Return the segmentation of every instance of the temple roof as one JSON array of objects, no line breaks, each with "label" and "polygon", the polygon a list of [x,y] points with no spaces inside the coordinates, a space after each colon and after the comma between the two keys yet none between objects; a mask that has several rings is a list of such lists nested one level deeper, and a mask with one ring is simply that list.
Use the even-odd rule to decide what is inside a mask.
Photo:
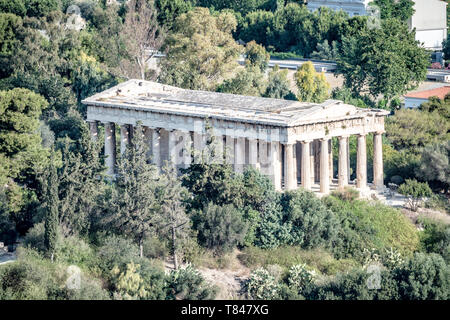
[{"label": "temple roof", "polygon": [[182,115],[196,117],[206,117],[236,121],[261,123],[282,126],[292,126],[315,122],[324,122],[335,120],[358,118],[370,115],[384,116],[389,113],[385,111],[376,109],[363,109],[335,100],[328,100],[320,104],[279,99],[266,98],[205,91],[183,89],[150,81],[136,80],[130,80],[81,101],[86,105],[101,106],[116,108],[135,109],[145,111]]}]

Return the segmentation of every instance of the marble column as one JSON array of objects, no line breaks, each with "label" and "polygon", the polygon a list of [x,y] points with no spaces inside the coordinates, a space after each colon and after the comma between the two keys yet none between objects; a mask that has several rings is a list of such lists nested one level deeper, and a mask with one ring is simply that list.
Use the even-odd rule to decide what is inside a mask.
[{"label": "marble column", "polygon": [[248,157],[249,165],[256,169],[259,169],[260,167],[258,161],[258,140],[256,139],[251,139],[247,140],[249,141]]},{"label": "marble column", "polygon": [[333,163],[333,141],[331,137],[329,140],[328,152],[329,150],[329,158],[328,156],[329,162],[329,167],[330,183],[334,182],[333,181],[334,170]]},{"label": "marble column", "polygon": [[[269,158],[270,166],[269,164],[270,172],[270,177],[274,186],[275,186],[275,190],[280,191],[281,191],[281,161],[280,156],[281,146],[279,142],[278,141],[274,141],[269,144],[270,146],[270,154]],[[295,178],[296,187],[297,185],[297,178]]]},{"label": "marble column", "polygon": [[326,194],[328,194],[330,190],[330,186],[329,161],[328,162],[329,154],[328,150],[329,144],[329,139],[321,139],[320,142],[321,147],[320,158],[320,192]]},{"label": "marble column", "polygon": [[152,130],[152,138],[151,142],[152,146],[152,163],[154,163],[157,167],[161,167],[161,162],[160,133],[160,129],[156,129]]},{"label": "marble column", "polygon": [[182,167],[186,169],[187,168],[191,165],[192,159],[192,144],[191,133],[188,131],[183,131],[182,134],[183,140],[182,159]]},{"label": "marble column", "polygon": [[311,141],[301,141],[302,147],[302,153],[301,151],[302,156],[301,165],[301,182],[304,189],[311,190],[311,165],[310,167],[311,162],[310,155],[311,149],[310,144],[311,146]]},{"label": "marble column", "polygon": [[126,124],[120,124],[120,140],[121,138],[120,147],[120,151],[121,155],[123,155],[125,151],[127,146],[130,142],[130,126]]},{"label": "marble column", "polygon": [[260,138],[259,143],[259,151],[258,149],[259,154],[258,161],[260,168],[261,173],[266,175],[270,174],[269,170],[268,155],[268,146],[270,146],[267,141],[261,140]]},{"label": "marble column", "polygon": [[96,121],[91,121],[89,122],[90,134],[93,141],[97,141],[98,139],[98,125]]},{"label": "marble column", "polygon": [[314,185],[315,183],[315,154],[316,142],[314,139],[310,144],[310,149],[309,153],[310,161],[310,168],[311,174],[310,172],[311,185]]},{"label": "marble column", "polygon": [[339,139],[339,154],[338,175],[338,188],[342,188],[348,185],[348,147],[347,149],[348,141],[348,137],[346,136],[341,136],[337,139]]},{"label": "marble column", "polygon": [[381,189],[384,188],[383,164],[382,145],[382,136],[383,132],[375,132],[374,135],[373,147],[374,151],[373,158],[373,175],[374,179],[373,183],[377,189]]},{"label": "marble column", "polygon": [[147,146],[148,150],[147,154],[147,158],[151,159],[152,155],[152,131],[154,131],[150,128],[145,126],[143,128],[144,137],[144,141]]},{"label": "marble column", "polygon": [[202,133],[193,131],[193,147],[194,159],[194,163],[198,164],[201,163],[202,159],[203,150],[205,147],[205,135]]},{"label": "marble column", "polygon": [[212,160],[213,163],[218,164],[223,164],[224,162],[224,140],[222,135],[215,135],[215,142],[214,140],[215,146],[215,152],[214,157]]},{"label": "marble column", "polygon": [[235,138],[231,136],[227,135],[225,137],[225,143],[226,161],[227,163],[233,165],[234,169],[235,168],[234,164],[235,160]]},{"label": "marble column", "polygon": [[294,152],[293,143],[287,143],[285,144],[284,145],[284,163],[285,161],[284,167],[285,171],[284,175],[285,181],[285,189],[288,190],[293,190],[297,188],[296,177],[294,168],[295,164]]},{"label": "marble column", "polygon": [[356,187],[360,189],[365,189],[367,185],[367,166],[366,143],[366,135],[358,135],[357,148],[357,174]]},{"label": "marble column", "polygon": [[105,161],[107,168],[107,175],[112,176],[113,176],[115,171],[116,155],[116,142],[115,129],[115,125],[116,124],[108,122],[104,124],[105,130],[105,145],[104,149],[106,158]]},{"label": "marble column", "polygon": [[178,165],[177,148],[177,139],[178,135],[176,130],[168,130],[168,155],[169,155],[168,159],[169,163],[176,166]]},{"label": "marble column", "polygon": [[244,169],[245,161],[245,138],[239,137],[237,138],[236,139],[235,151],[234,158],[234,170],[237,172],[242,173]]}]

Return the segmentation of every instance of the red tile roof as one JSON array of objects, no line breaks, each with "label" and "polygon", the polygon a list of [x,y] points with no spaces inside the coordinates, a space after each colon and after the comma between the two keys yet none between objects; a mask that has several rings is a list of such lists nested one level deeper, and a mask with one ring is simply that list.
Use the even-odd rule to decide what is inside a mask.
[{"label": "red tile roof", "polygon": [[431,97],[435,96],[443,100],[445,96],[450,93],[450,86],[445,86],[439,88],[428,90],[417,92],[406,94],[405,97],[416,98],[424,99],[428,99]]}]

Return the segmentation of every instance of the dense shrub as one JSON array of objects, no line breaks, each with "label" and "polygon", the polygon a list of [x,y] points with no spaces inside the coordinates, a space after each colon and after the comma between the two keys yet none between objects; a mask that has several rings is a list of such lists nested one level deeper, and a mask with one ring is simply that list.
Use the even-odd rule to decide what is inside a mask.
[{"label": "dense shrub", "polygon": [[437,254],[430,254],[416,253],[413,257],[406,262],[405,265],[395,271],[395,278],[398,283],[400,296],[402,300],[445,300],[449,298],[450,294],[450,269],[441,256]]},{"label": "dense shrub", "polygon": [[267,270],[263,268],[259,268],[251,273],[250,277],[246,283],[246,292],[249,299],[258,300],[274,300],[280,298],[280,285],[273,275],[270,274]]},{"label": "dense shrub", "polygon": [[103,289],[102,284],[99,280],[79,270],[79,287],[72,288],[67,285],[70,275],[66,264],[52,263],[36,251],[24,248],[19,248],[18,253],[18,261],[0,267],[0,300],[7,299],[34,300],[38,299],[47,300],[63,299],[86,300],[108,299],[109,295],[107,291]]},{"label": "dense shrub", "polygon": [[197,213],[195,220],[196,229],[198,230],[198,238],[201,245],[219,252],[224,252],[229,251],[243,242],[246,233],[247,227],[240,212],[231,205],[219,206],[209,203],[202,212]]},{"label": "dense shrub", "polygon": [[105,239],[103,245],[100,246],[97,251],[97,254],[99,261],[98,267],[106,274],[110,274],[108,273],[116,266],[121,269],[125,267],[127,263],[134,262],[138,263],[139,255],[139,249],[135,243],[131,240],[122,238],[118,236],[110,236]]},{"label": "dense shrub", "polygon": [[145,258],[153,259],[160,258],[158,259],[163,259],[169,255],[170,251],[168,247],[166,242],[160,240],[159,238],[155,237],[149,237],[144,240],[143,246],[144,254]]},{"label": "dense shrub", "polygon": [[423,199],[423,198],[431,196],[432,192],[430,188],[427,183],[422,183],[415,180],[407,179],[398,189],[399,193],[406,196],[408,200],[406,204],[411,210],[416,211]]},{"label": "dense shrub", "polygon": [[294,191],[289,191],[284,193],[281,200],[281,204],[283,208],[283,222],[291,227],[289,243],[295,245],[299,245],[303,248],[315,248],[320,246],[331,247],[332,243],[336,240],[338,229],[337,221],[333,212],[326,207],[312,192],[301,189]]},{"label": "dense shrub", "polygon": [[419,245],[418,233],[414,225],[398,210],[377,202],[370,202],[359,200],[350,202],[340,200],[332,196],[328,196],[324,201],[329,209],[335,212],[340,222],[341,227],[338,238],[333,248],[333,252],[336,257],[352,257],[362,262],[364,249],[369,249],[373,248],[378,249],[391,248],[395,249],[406,256],[418,249]]},{"label": "dense shrub", "polygon": [[317,270],[325,274],[333,274],[345,271],[359,265],[356,261],[349,259],[336,260],[330,253],[322,249],[306,250],[292,246],[284,246],[273,249],[262,249],[255,247],[249,247],[244,249],[238,257],[241,262],[246,266],[250,268],[261,267],[267,268],[270,265],[278,264],[287,272],[293,265],[305,264],[310,268]]},{"label": "dense shrub", "polygon": [[291,237],[290,230],[291,232],[291,225],[283,223],[283,213],[280,201],[281,195],[277,195],[276,199],[270,203],[268,203],[264,211],[261,215],[258,223],[255,229],[255,237],[254,244],[259,247],[267,249],[271,248],[275,248],[281,245],[288,243]]},{"label": "dense shrub", "polygon": [[129,263],[122,271],[118,267],[114,267],[111,272],[113,276],[111,282],[113,286],[114,294],[114,299],[137,300],[153,300],[158,299],[162,300],[166,298],[166,279],[163,267],[149,262],[148,260],[142,259],[140,264]]},{"label": "dense shrub", "polygon": [[423,218],[419,220],[424,229],[420,236],[422,249],[428,253],[435,253],[440,254],[449,265],[450,261],[450,225],[445,223],[430,219]]},{"label": "dense shrub", "polygon": [[218,289],[208,283],[207,283],[200,273],[190,265],[178,270],[174,270],[170,272],[168,279],[169,298],[180,300],[207,300],[214,299]]},{"label": "dense shrub", "polygon": [[45,248],[44,241],[44,222],[37,224],[29,230],[23,239],[23,244],[25,247],[29,247],[44,253]]},{"label": "dense shrub", "polygon": [[63,238],[58,244],[57,242],[55,257],[56,257],[56,261],[68,264],[74,264],[80,266],[92,266],[96,264],[94,251],[92,249],[88,244],[81,239],[73,236],[69,236],[71,237]]}]

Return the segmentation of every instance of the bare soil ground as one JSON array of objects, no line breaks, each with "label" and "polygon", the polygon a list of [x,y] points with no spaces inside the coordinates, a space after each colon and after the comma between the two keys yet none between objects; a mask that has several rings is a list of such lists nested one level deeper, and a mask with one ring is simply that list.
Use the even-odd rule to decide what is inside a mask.
[{"label": "bare soil ground", "polygon": [[419,217],[424,217],[429,218],[440,221],[447,224],[450,224],[450,215],[444,212],[439,211],[425,208],[419,208],[417,212],[412,211],[405,208],[401,209],[401,210],[404,215],[411,220],[411,222],[415,224],[420,230],[422,227],[418,221]]},{"label": "bare soil ground", "polygon": [[[227,258],[226,267],[220,268],[216,268],[204,266],[197,266],[197,268],[205,279],[212,284],[216,285],[219,291],[215,298],[218,300],[235,300],[242,299],[242,290],[243,284],[248,278],[250,274],[250,269],[243,265],[238,258],[238,256],[241,252],[236,248]],[[167,271],[173,270],[173,262],[169,260],[165,263],[165,270]]]}]

